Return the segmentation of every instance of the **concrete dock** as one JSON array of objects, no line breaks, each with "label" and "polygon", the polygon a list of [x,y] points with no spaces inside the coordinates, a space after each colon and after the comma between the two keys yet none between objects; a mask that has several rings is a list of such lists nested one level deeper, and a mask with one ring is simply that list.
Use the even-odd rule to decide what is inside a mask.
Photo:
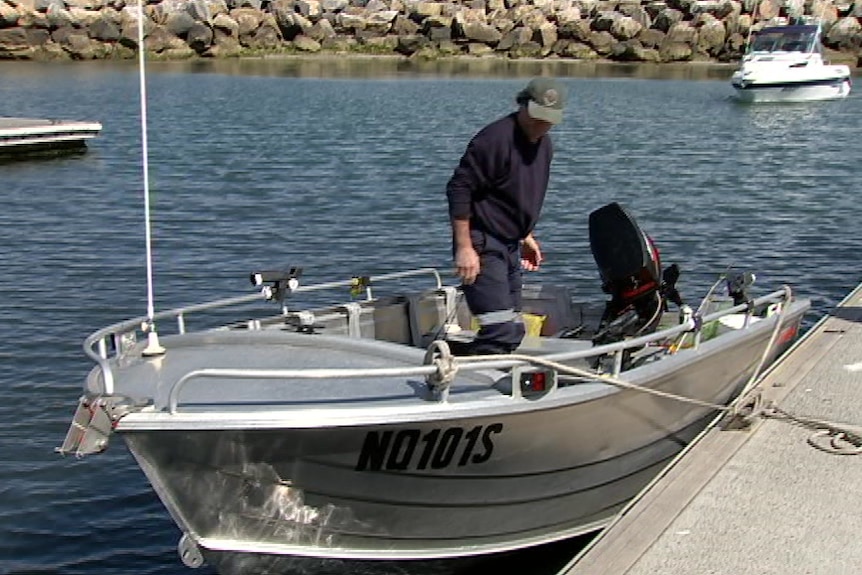
[{"label": "concrete dock", "polygon": [[[862,455],[854,444],[839,440],[834,443],[844,454],[830,452],[830,438],[816,432],[816,424],[801,417],[796,421],[771,417],[755,417],[751,426],[742,430],[727,430],[718,422],[706,430],[607,527],[562,570],[559,575],[802,575],[856,575],[862,572],[862,545],[858,539],[862,525]],[[840,428],[862,436],[862,284],[807,333],[757,385],[763,399],[791,414],[838,424]]]},{"label": "concrete dock", "polygon": [[38,152],[81,148],[86,146],[86,141],[96,136],[102,130],[102,125],[97,122],[86,122],[44,119],[0,117],[0,155],[6,156]]}]

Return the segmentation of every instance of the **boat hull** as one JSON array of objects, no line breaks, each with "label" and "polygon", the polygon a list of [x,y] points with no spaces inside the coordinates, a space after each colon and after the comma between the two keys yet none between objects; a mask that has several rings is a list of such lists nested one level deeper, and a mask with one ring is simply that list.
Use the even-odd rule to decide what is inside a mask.
[{"label": "boat hull", "polygon": [[780,82],[747,83],[740,81],[733,82],[737,97],[740,101],[753,103],[766,102],[800,102],[842,99],[848,96],[851,90],[851,81],[849,77],[835,79],[801,82]]},{"label": "boat hull", "polygon": [[[430,560],[488,554],[547,543],[600,529],[670,461],[716,414],[711,409],[599,383],[585,383],[554,390],[555,400],[541,399],[528,409],[477,409],[471,417],[413,419],[408,422],[353,425],[343,418],[336,423],[322,411],[319,426],[293,426],[288,413],[278,425],[242,429],[193,426],[184,430],[142,426],[142,413],[126,431],[121,420],[117,428],[174,519],[210,563],[232,565],[238,561],[248,570],[256,557],[262,567],[297,557],[345,560]],[[664,358],[661,370],[644,368],[640,385],[720,404],[729,400],[749,380],[768,344],[770,329],[760,329],[757,335],[737,339],[734,344],[703,345],[696,358]],[[592,387],[590,398],[584,401],[581,386]],[[792,334],[802,317],[789,318]]]}]

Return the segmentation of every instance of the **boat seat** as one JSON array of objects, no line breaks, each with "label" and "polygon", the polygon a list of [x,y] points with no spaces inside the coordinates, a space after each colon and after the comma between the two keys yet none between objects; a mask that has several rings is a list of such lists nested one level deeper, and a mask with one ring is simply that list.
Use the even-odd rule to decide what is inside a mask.
[{"label": "boat seat", "polygon": [[[527,284],[522,289],[522,313],[542,317],[539,335],[553,337],[583,325],[585,318],[577,316],[573,309],[570,290],[564,286]],[[463,330],[472,330],[476,327],[473,321],[473,317],[468,308],[465,301],[461,300],[458,304],[457,317],[457,323]]]},{"label": "boat seat", "polygon": [[351,337],[373,339],[417,347],[424,347],[423,343],[437,336],[449,315],[446,310],[454,306],[455,294],[453,289],[445,288],[441,290],[432,290],[409,296],[388,296],[369,301],[346,302],[342,304],[291,313],[289,323],[300,326],[300,319],[304,313],[306,318],[312,318],[312,328],[308,331],[330,335],[346,335]]}]

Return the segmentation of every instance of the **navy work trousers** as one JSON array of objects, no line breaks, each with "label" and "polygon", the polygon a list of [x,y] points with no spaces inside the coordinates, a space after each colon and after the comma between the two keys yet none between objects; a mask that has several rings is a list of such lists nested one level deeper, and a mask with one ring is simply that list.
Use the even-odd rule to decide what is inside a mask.
[{"label": "navy work trousers", "polygon": [[469,354],[484,354],[510,353],[516,349],[525,335],[525,328],[520,316],[522,283],[519,242],[504,242],[479,230],[471,230],[471,239],[480,259],[480,271],[474,284],[461,286],[471,313],[478,319],[480,328],[473,342],[469,347]]}]

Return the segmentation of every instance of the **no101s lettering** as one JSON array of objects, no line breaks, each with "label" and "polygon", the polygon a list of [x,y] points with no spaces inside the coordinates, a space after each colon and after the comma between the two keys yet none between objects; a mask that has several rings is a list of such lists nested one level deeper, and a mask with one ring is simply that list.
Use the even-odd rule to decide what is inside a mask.
[{"label": "no101s lettering", "polygon": [[451,466],[464,466],[484,463],[490,459],[494,449],[494,436],[503,431],[503,423],[494,423],[485,426],[481,425],[466,429],[459,427],[440,428],[427,430],[411,429],[372,431],[367,432],[355,467],[356,471],[400,471],[409,470],[442,469]]}]

